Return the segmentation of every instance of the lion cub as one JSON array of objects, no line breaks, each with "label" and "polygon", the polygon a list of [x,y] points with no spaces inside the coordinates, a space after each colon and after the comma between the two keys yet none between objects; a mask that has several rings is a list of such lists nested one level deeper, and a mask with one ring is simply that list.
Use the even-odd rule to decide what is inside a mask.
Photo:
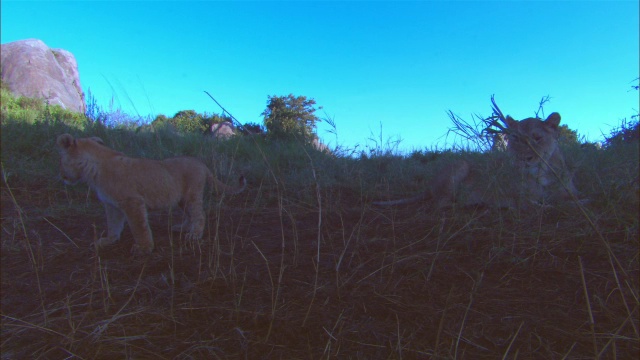
[{"label": "lion cub", "polygon": [[185,210],[185,218],[183,223],[172,228],[173,231],[187,230],[187,238],[195,240],[201,239],[205,223],[203,204],[205,187],[235,194],[244,190],[246,186],[245,177],[240,177],[240,186],[236,188],[229,187],[216,179],[204,163],[193,157],[177,157],[160,160],[127,157],[123,154],[107,147],[100,138],[95,137],[74,139],[70,134],[61,134],[56,142],[61,157],[60,164],[60,173],[66,184],[85,182],[94,190],[105,207],[108,230],[107,237],[100,238],[95,244],[97,249],[119,241],[126,220],[132,231],[135,241],[132,251],[139,254],[148,254],[153,250],[154,246],[151,230],[148,223],[147,210],[171,208],[178,205]]},{"label": "lion cub", "polygon": [[457,202],[467,205],[485,205],[512,208],[533,203],[540,204],[561,199],[576,199],[580,196],[573,182],[573,176],[568,170],[558,144],[560,115],[552,112],[546,120],[531,118],[518,121],[507,115],[506,121],[507,144],[506,159],[471,163],[465,160],[458,161],[444,168],[430,183],[426,191],[413,197],[399,200],[374,202],[373,205],[394,205],[405,204],[423,200],[434,201],[436,208],[448,207]]}]

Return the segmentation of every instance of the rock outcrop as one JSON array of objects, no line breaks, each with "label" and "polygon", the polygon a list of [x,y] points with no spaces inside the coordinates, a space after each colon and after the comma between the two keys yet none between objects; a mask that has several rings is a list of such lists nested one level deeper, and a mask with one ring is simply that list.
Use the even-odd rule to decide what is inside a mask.
[{"label": "rock outcrop", "polygon": [[43,41],[36,39],[28,39],[0,45],[1,57],[1,78],[4,85],[16,95],[43,99],[54,105],[59,105],[66,109],[84,113],[85,109],[84,94],[81,87],[76,59],[71,52],[61,49],[50,49]]},{"label": "rock outcrop", "polygon": [[222,122],[211,125],[210,131],[212,135],[216,138],[223,139],[227,139],[235,135],[235,128],[231,122],[227,121]]}]

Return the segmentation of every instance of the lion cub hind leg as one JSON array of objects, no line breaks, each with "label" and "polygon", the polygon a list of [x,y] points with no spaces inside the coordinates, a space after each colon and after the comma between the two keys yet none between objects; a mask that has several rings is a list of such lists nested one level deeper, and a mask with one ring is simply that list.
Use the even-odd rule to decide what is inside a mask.
[{"label": "lion cub hind leg", "polygon": [[171,226],[171,231],[181,233],[186,232],[186,240],[200,240],[203,234],[205,223],[205,217],[202,200],[191,199],[183,208],[184,218],[182,223]]},{"label": "lion cub hind leg", "polygon": [[107,237],[103,237],[96,241],[95,244],[96,249],[99,250],[115,243],[120,239],[121,234],[124,227],[125,219],[125,214],[121,210],[114,206],[108,203],[103,203],[105,209],[107,221],[108,230]]},{"label": "lion cub hind leg", "polygon": [[190,223],[189,230],[187,234],[187,240],[201,240],[203,235],[205,219],[201,206],[199,210],[194,208],[192,211],[190,209]]},{"label": "lion cub hind leg", "polygon": [[132,199],[127,199],[121,204],[134,238],[134,245],[131,252],[136,255],[143,255],[150,254],[153,250],[154,244],[150,227],[148,223],[147,210],[145,203],[143,199],[134,198]]},{"label": "lion cub hind leg", "polygon": [[205,223],[205,217],[202,197],[202,193],[195,193],[191,194],[190,198],[186,204],[185,223],[190,224],[187,228],[188,231],[187,236],[187,240],[200,240],[203,234]]},{"label": "lion cub hind leg", "polygon": [[183,222],[172,226],[170,231],[175,232],[182,233],[186,232],[186,240],[200,240],[203,235],[205,223],[205,218],[204,213],[202,209],[202,203],[199,205],[195,204],[191,205],[185,209]]},{"label": "lion cub hind leg", "polygon": [[172,225],[171,227],[171,231],[174,232],[181,233],[189,230],[190,224],[189,217],[185,214],[184,213],[184,218],[182,222],[183,223]]}]

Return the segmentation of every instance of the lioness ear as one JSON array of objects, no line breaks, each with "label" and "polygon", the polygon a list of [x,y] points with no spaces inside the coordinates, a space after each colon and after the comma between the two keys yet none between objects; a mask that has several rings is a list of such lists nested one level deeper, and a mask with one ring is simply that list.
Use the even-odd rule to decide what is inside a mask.
[{"label": "lioness ear", "polygon": [[561,120],[560,114],[556,112],[553,112],[553,113],[549,115],[547,119],[546,118],[545,123],[554,128],[556,128],[558,127]]},{"label": "lioness ear", "polygon": [[59,135],[56,141],[57,146],[62,149],[67,149],[71,147],[71,146],[75,146],[75,140],[72,135],[68,134],[61,134],[63,135]]},{"label": "lioness ear", "polygon": [[518,122],[518,121],[515,120],[510,116],[508,114],[505,120],[507,124],[508,127],[516,127]]}]

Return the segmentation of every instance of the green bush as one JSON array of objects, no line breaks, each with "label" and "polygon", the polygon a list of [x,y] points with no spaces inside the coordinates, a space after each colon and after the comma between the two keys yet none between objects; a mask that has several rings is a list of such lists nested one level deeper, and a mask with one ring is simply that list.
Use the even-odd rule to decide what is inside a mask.
[{"label": "green bush", "polygon": [[184,134],[189,133],[205,133],[210,131],[211,125],[227,121],[232,121],[232,118],[226,116],[217,114],[197,113],[193,110],[183,110],[178,112],[171,118],[161,114],[156,117],[151,124],[154,129],[164,129]]},{"label": "green bush", "polygon": [[316,110],[315,107],[316,102],[312,99],[308,99],[304,96],[296,96],[290,94],[287,96],[269,96],[266,109],[262,114],[264,117],[264,123],[269,137],[281,139],[292,138],[302,139],[306,142],[312,141],[315,137],[316,123],[321,120],[314,114]]}]

